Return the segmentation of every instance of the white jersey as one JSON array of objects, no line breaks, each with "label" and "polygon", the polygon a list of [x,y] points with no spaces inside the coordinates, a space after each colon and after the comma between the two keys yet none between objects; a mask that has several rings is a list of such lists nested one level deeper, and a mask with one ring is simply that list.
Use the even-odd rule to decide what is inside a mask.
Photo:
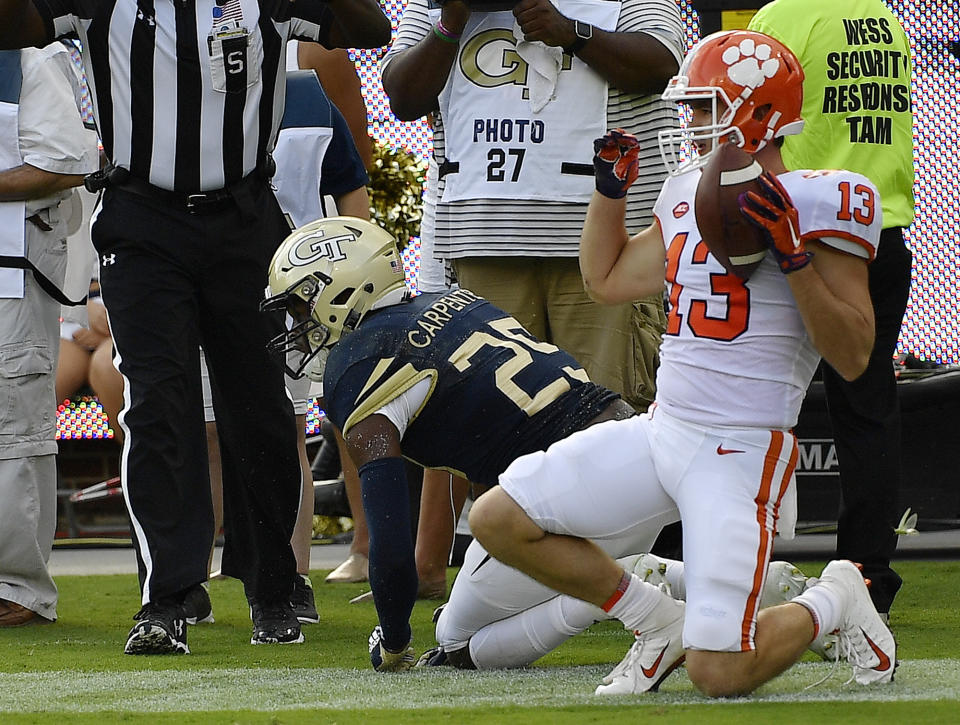
[{"label": "white jersey", "polygon": [[[657,404],[678,418],[703,425],[787,429],[795,426],[804,395],[821,357],[808,336],[787,281],[771,255],[767,256],[746,283],[728,273],[707,250],[695,221],[694,202],[699,170],[666,180],[654,209],[667,249],[666,275],[670,305],[657,380]],[[882,224],[878,191],[868,179],[851,171],[791,171],[779,177],[798,210],[801,235],[869,260],[874,258]]]}]

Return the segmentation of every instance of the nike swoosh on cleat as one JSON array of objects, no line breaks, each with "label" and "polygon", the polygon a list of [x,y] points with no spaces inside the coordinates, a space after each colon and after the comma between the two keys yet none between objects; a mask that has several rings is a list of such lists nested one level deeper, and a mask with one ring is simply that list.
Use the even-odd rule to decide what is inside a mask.
[{"label": "nike swoosh on cleat", "polygon": [[743,450],[730,449],[726,449],[721,446],[723,445],[718,445],[716,451],[718,455],[725,455],[735,453],[744,453]]},{"label": "nike swoosh on cleat", "polygon": [[648,668],[641,665],[641,670],[646,678],[652,679],[660,665],[666,651],[670,644],[669,641],[663,648],[653,664]]},{"label": "nike swoosh on cleat", "polygon": [[873,667],[872,669],[879,672],[885,672],[890,668],[891,662],[889,658],[877,644],[876,645],[861,627],[861,630],[869,646],[878,657],[879,661],[878,665]]}]

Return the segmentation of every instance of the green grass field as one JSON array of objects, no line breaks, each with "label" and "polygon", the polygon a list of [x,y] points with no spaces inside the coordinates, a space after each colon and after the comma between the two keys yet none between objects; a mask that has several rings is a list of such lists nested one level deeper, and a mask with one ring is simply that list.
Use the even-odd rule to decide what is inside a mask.
[{"label": "green grass field", "polygon": [[[896,604],[892,623],[899,642],[900,667],[893,685],[866,687],[847,682],[851,669],[819,662],[812,655],[750,697],[714,702],[698,695],[681,669],[669,678],[658,693],[638,697],[597,698],[591,694],[599,680],[623,655],[632,639],[617,623],[601,623],[575,638],[528,670],[479,673],[440,668],[397,674],[378,674],[369,667],[365,641],[376,620],[372,603],[350,605],[347,600],[365,590],[365,585],[323,585],[324,572],[313,572],[322,623],[305,627],[305,645],[255,647],[249,644],[250,624],[240,583],[230,580],[210,584],[216,622],[189,628],[189,656],[130,657],[121,650],[138,602],[136,578],[132,575],[60,577],[60,619],[56,624],[0,630],[0,723],[213,723],[510,723],[566,723],[625,722],[647,717],[653,723],[735,723],[739,725],[830,722],[960,723],[960,562],[903,560],[897,567],[906,582]],[[420,602],[414,612],[415,649],[432,646],[431,603]],[[807,574],[819,573],[820,563],[799,563]],[[826,683],[809,687],[828,674]]]}]

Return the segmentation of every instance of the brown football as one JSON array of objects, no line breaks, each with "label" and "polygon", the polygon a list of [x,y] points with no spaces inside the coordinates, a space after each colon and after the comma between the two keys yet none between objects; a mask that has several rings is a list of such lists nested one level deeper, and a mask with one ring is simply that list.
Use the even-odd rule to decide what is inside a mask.
[{"label": "brown football", "polygon": [[702,239],[713,256],[731,273],[744,280],[748,279],[766,256],[767,246],[761,233],[739,210],[738,195],[750,190],[760,193],[760,186],[757,179],[763,170],[753,157],[731,143],[724,143],[710,155],[697,186],[695,201],[695,214]]}]

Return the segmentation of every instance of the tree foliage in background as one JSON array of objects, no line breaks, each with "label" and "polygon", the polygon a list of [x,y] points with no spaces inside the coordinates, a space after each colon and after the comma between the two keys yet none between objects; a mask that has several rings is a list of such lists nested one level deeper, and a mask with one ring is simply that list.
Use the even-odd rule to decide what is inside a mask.
[{"label": "tree foliage in background", "polygon": [[369,173],[370,179],[369,189],[372,219],[396,237],[401,248],[405,247],[412,238],[419,235],[422,212],[422,196],[426,164],[419,156],[403,149],[396,149],[379,142],[374,142],[374,164]]}]

